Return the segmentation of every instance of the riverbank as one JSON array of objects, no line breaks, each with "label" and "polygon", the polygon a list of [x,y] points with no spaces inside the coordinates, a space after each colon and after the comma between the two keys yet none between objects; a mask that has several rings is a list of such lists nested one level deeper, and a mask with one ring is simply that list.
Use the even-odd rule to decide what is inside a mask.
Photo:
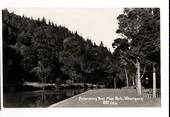
[{"label": "riverbank", "polygon": [[76,95],[72,97],[59,102],[52,105],[49,107],[160,107],[161,105],[161,100],[160,98],[152,99],[154,98],[141,97],[137,97],[136,94],[136,90],[134,89],[97,89],[93,90],[90,90],[85,92],[78,95]]}]

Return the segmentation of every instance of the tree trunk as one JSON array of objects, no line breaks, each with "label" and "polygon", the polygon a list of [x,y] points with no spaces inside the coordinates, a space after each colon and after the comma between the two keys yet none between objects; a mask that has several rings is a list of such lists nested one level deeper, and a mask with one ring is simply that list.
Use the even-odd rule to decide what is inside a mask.
[{"label": "tree trunk", "polygon": [[156,70],[153,64],[153,98],[156,98]]},{"label": "tree trunk", "polygon": [[116,89],[116,79],[114,77],[114,89]]},{"label": "tree trunk", "polygon": [[132,83],[132,87],[135,88],[135,78],[133,76],[133,78],[132,81],[133,79]]},{"label": "tree trunk", "polygon": [[137,73],[136,76],[136,85],[137,95],[140,96],[142,95],[142,88],[141,84],[140,71],[140,64],[138,60],[136,62]]},{"label": "tree trunk", "polygon": [[128,88],[129,86],[128,76],[127,73],[126,68],[124,68],[126,79],[126,84]]}]

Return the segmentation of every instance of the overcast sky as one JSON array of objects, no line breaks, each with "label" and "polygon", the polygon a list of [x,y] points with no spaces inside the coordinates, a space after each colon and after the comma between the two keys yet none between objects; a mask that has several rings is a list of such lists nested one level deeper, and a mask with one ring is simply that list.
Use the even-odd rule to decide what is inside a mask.
[{"label": "overcast sky", "polygon": [[35,19],[44,17],[48,20],[52,21],[58,25],[62,25],[66,27],[70,30],[72,31],[76,31],[82,36],[86,39],[86,38],[90,38],[91,40],[97,44],[101,44],[100,43],[102,40],[104,44],[104,46],[108,47],[111,51],[113,50],[112,45],[113,40],[119,36],[114,32],[116,31],[118,27],[117,16],[123,12],[123,9],[121,8],[113,8],[115,9],[109,8],[10,8],[9,11],[15,11],[13,12],[19,15],[23,15],[23,14],[28,17],[32,17]]}]

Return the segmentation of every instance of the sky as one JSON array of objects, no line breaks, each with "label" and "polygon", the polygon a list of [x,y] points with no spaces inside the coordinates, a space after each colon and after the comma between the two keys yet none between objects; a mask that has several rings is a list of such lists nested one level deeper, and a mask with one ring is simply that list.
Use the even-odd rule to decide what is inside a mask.
[{"label": "sky", "polygon": [[105,46],[112,51],[113,51],[112,44],[114,40],[115,39],[119,37],[119,35],[115,33],[118,28],[118,25],[117,16],[123,12],[123,9],[121,8],[73,8],[11,8],[7,9],[11,12],[14,12],[15,14],[22,15],[29,17],[31,17],[34,19],[45,17],[48,22],[48,20],[52,21],[58,25],[61,25],[66,27],[70,30],[73,31],[77,31],[79,35],[83,36],[86,40],[88,38],[90,39],[98,45],[99,45],[101,41],[103,42],[104,46]]}]

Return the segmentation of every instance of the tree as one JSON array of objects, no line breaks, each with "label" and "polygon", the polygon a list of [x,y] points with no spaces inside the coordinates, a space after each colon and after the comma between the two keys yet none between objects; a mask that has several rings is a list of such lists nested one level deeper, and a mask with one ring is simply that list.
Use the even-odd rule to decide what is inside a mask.
[{"label": "tree", "polygon": [[[141,80],[145,72],[146,66],[147,66],[153,63],[154,61],[150,55],[150,53],[157,53],[154,57],[159,59],[160,54],[159,51],[160,51],[159,46],[159,41],[160,37],[159,33],[160,31],[159,27],[160,23],[159,14],[159,9],[155,8],[143,8],[145,9],[139,8],[133,8],[131,9],[127,8],[126,10],[125,8],[123,14],[119,15],[117,19],[118,19],[119,23],[119,28],[116,33],[122,34],[121,35],[124,41],[118,41],[121,39],[116,39],[113,44],[114,46],[116,42],[116,49],[119,49],[121,54],[122,58],[129,63],[134,65],[136,69],[136,85],[137,93],[140,97],[142,95],[142,91]],[[141,68],[143,65],[143,73],[141,76]],[[129,47],[125,48],[122,46],[126,44]],[[159,64],[158,60],[157,62],[158,66]]]},{"label": "tree", "polygon": [[45,67],[40,60],[38,63],[38,66],[34,68],[33,68],[31,72],[35,73],[36,76],[40,79],[43,86],[42,87],[43,91],[44,89],[44,84],[46,80],[46,79],[49,75],[51,71],[52,70],[48,67]]},{"label": "tree", "polygon": [[63,51],[60,52],[59,61],[62,65],[61,68],[62,72],[68,75],[73,82],[80,82],[82,79],[82,73],[80,67],[80,66],[82,59],[82,48],[83,44],[82,42],[83,40],[76,36],[74,37],[69,37],[65,39],[63,45],[64,47]]}]

